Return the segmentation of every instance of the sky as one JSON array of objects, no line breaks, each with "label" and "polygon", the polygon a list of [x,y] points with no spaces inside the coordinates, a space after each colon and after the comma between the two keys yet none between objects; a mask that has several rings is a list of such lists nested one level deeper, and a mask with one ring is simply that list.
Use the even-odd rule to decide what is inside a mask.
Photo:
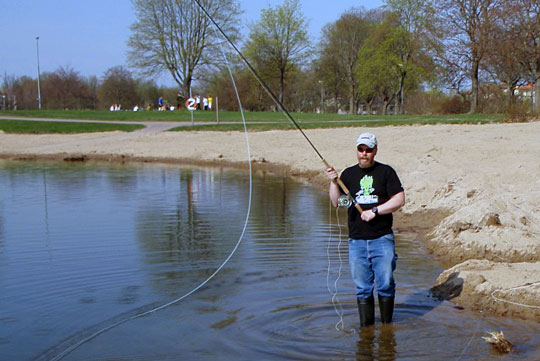
[{"label": "sky", "polygon": [[[119,65],[126,66],[127,41],[131,33],[130,25],[136,21],[130,0],[94,0],[90,1],[78,0],[0,0],[0,79],[6,76],[29,76],[37,79],[38,51],[39,46],[39,64],[40,72],[52,72],[61,67],[70,67],[83,76],[94,75],[100,77],[110,68]],[[354,7],[362,7],[372,9],[384,5],[384,0],[341,0],[335,3],[327,0],[300,0],[303,13],[309,22],[309,31],[311,39],[316,42],[324,25],[336,21],[342,13]],[[247,35],[250,23],[256,22],[259,18],[261,9],[282,4],[284,0],[238,0],[242,9],[242,34]],[[159,85],[173,85],[170,75],[165,74],[155,79]]]}]

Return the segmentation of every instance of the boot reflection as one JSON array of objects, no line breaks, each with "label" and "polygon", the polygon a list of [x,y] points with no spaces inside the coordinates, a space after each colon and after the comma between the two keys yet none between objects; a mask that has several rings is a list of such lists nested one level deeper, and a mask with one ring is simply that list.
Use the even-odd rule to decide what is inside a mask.
[{"label": "boot reflection", "polygon": [[396,343],[395,339],[394,330],[392,324],[385,324],[380,327],[379,339],[378,346],[378,357],[375,359],[382,360],[395,360],[396,356]]},{"label": "boot reflection", "polygon": [[386,324],[377,328],[373,327],[364,327],[359,330],[359,340],[357,344],[356,360],[360,361],[366,360],[379,360],[392,361],[396,359],[396,344],[393,326],[392,324]]}]

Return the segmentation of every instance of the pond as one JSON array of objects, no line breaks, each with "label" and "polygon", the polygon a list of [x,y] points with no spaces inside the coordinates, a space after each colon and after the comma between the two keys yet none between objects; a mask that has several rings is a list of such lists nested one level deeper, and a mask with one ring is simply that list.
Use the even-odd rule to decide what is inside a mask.
[{"label": "pond", "polygon": [[[331,208],[326,194],[303,182],[260,172],[254,174],[251,210],[246,226],[250,186],[248,171],[147,164],[109,165],[105,164],[0,162],[0,359],[5,360],[364,360],[418,360],[539,359],[540,323],[496,317],[457,308],[452,303],[437,301],[427,291],[442,270],[413,233],[401,231],[396,235],[399,258],[396,279],[398,289],[393,325],[382,327],[379,322],[367,332],[358,332],[358,316],[347,262],[346,213]],[[517,347],[514,352],[499,357],[481,338],[489,330],[502,330]],[[223,264],[219,272],[203,286],[191,293]],[[238,248],[228,262],[224,262],[238,244]]]}]

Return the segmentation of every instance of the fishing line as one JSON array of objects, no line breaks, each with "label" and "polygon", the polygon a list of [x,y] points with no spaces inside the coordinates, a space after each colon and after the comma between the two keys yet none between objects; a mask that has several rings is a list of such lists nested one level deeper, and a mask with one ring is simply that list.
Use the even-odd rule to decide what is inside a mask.
[{"label": "fishing line", "polygon": [[328,291],[332,296],[331,301],[339,320],[335,325],[335,329],[338,331],[344,331],[344,324],[343,319],[344,311],[338,297],[338,281],[340,280],[343,263],[340,249],[342,241],[342,237],[341,226],[339,222],[339,209],[340,208],[336,207],[336,217],[338,225],[339,232],[338,239],[337,250],[339,262],[338,273],[336,278],[334,282],[334,287],[335,288],[331,289],[330,282],[330,275],[331,263],[330,250],[332,238],[332,224],[331,226],[332,218],[332,205],[333,204],[329,203],[329,235],[327,247],[327,256],[328,264],[326,282]]},{"label": "fishing line", "polygon": [[[199,0],[193,0],[221,34],[236,52],[262,87],[294,126],[299,131],[315,152],[327,168],[333,168],[324,158],[316,146],[312,142],[286,108],[260,76],[247,59],[234,43],[221,28],[214,19],[202,5]],[[362,213],[362,209],[340,178],[338,176],[337,181],[340,187],[349,198],[359,212]]]},{"label": "fishing line", "polygon": [[249,170],[249,192],[248,207],[243,228],[238,240],[226,259],[222,263],[209,277],[194,288],[182,296],[174,300],[152,309],[118,321],[93,333],[89,336],[69,347],[58,355],[51,359],[51,361],[56,361],[60,360],[82,345],[102,334],[118,326],[127,322],[150,314],[159,311],[177,303],[191,295],[203,287],[218,274],[229,261],[235,253],[239,247],[247,230],[248,223],[251,211],[253,188],[253,180],[250,148],[246,122],[237,87],[227,58],[220,44],[220,49],[228,69],[238,102],[244,129],[248,160]]},{"label": "fishing line", "polygon": [[[321,153],[292,116],[288,110],[277,97],[246,58],[243,54],[229,37],[221,28],[214,19],[202,5],[199,0],[193,0],[221,34],[240,57],[261,86],[294,126],[302,135],[323,163],[327,169],[333,168],[324,158]],[[340,265],[338,278],[335,282],[336,291],[334,293],[328,286],[328,280],[329,274],[327,274],[327,286],[332,296],[332,302],[337,313],[341,320],[336,324],[336,328],[339,332],[339,327],[343,328],[343,310],[338,298],[337,297],[337,283],[341,274],[342,261],[340,251],[338,246],[338,252],[340,259]],[[349,190],[338,176],[337,183],[361,215],[363,210],[352,195]],[[339,244],[341,244],[341,227],[340,232]],[[336,306],[336,301],[339,306],[340,311]]]},{"label": "fishing line", "polygon": [[[495,296],[495,293],[514,290],[527,288],[535,286],[540,285],[540,281],[524,285],[510,288],[506,289],[499,289],[495,290],[491,293],[491,297],[496,301],[504,302],[522,307],[540,309],[540,306],[522,304],[518,302],[510,301],[499,298]],[[482,318],[478,321],[474,332],[469,341],[465,347],[462,351],[459,357],[456,361],[460,361],[465,351],[469,346],[476,335],[479,325],[485,314],[484,312],[484,308],[479,312],[482,312]]]},{"label": "fishing line", "polygon": [[511,304],[523,307],[529,308],[540,309],[540,307],[538,306],[532,305],[528,305],[517,302],[505,300],[497,297],[496,298],[495,293],[509,291],[520,289],[528,288],[534,286],[540,285],[540,282],[535,282],[533,283],[524,285],[506,289],[498,289],[492,292],[491,296],[494,300]]}]

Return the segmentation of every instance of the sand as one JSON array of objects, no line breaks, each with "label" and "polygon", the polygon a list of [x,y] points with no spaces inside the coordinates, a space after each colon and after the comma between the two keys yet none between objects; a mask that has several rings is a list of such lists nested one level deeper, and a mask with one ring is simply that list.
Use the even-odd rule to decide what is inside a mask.
[{"label": "sand", "polygon": [[[540,140],[540,122],[478,125],[432,125],[371,128],[346,128],[305,130],[308,136],[328,162],[339,170],[356,163],[355,139],[362,131],[373,131],[379,139],[378,161],[389,164],[396,169],[404,185],[407,201],[405,207],[395,216],[397,229],[415,229],[427,246],[448,269],[440,275],[433,289],[438,296],[468,308],[501,315],[540,320]],[[0,133],[0,157],[8,159],[42,159],[180,162],[195,164],[217,164],[247,167],[246,135],[241,132],[158,132],[138,131],[131,133],[116,132],[67,135],[16,135]],[[304,178],[322,189],[327,187],[323,163],[298,131],[248,132],[252,164],[257,167]]]}]

